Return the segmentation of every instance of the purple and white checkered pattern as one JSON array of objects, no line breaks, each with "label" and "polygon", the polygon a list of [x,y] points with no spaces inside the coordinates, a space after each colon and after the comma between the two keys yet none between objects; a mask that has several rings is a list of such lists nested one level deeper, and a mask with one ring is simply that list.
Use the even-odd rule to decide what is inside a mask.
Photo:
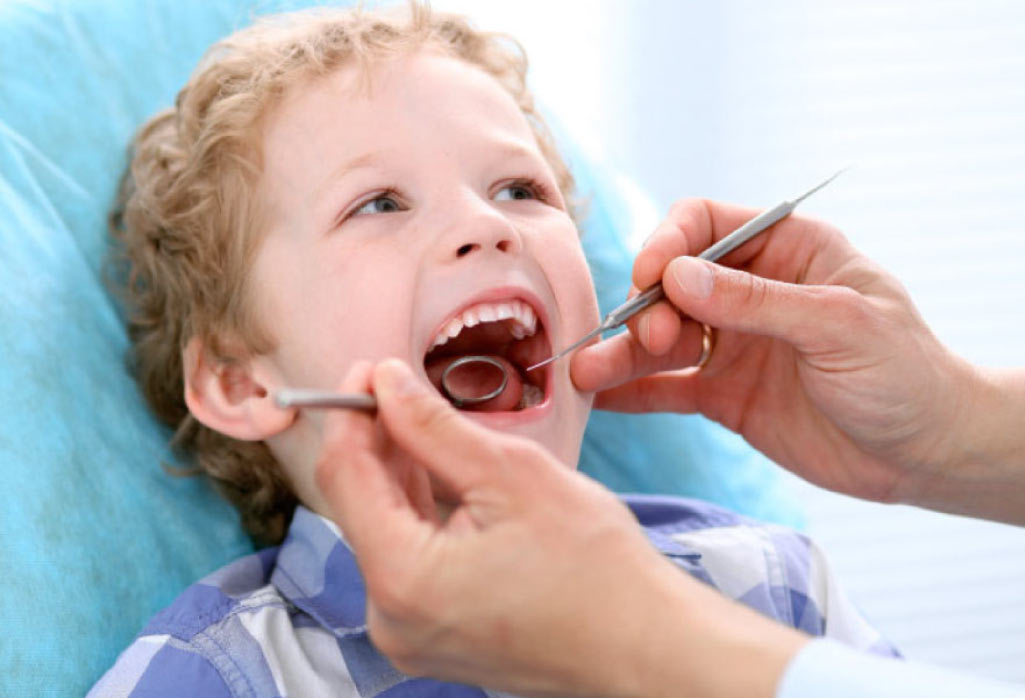
[{"label": "purple and white checkered pattern", "polygon": [[[460,696],[489,696],[486,689],[422,678],[410,678],[397,671],[370,643],[365,622],[366,592],[353,555],[333,523],[300,506],[284,543],[230,564],[187,589],[172,605],[158,614],[91,691],[89,696]],[[866,622],[841,593],[819,550],[804,536],[781,527],[757,523],[701,501],[650,496],[624,496],[655,547],[690,574],[772,618],[813,635],[831,637],[857,648],[895,657],[898,653]]]}]

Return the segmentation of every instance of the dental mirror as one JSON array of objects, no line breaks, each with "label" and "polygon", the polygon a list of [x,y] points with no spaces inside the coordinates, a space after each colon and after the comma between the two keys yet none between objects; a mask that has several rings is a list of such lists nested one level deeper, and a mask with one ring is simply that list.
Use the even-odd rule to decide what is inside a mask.
[{"label": "dental mirror", "polygon": [[[480,355],[470,355],[455,360],[445,369],[441,376],[441,386],[444,394],[456,408],[478,405],[498,397],[504,392],[508,384],[508,372],[504,365],[493,357]],[[469,390],[454,389],[452,385],[454,380],[458,385],[460,379],[469,380],[473,383],[474,376],[480,381],[481,386],[496,386],[491,390],[476,396],[469,395]],[[453,381],[452,371],[457,371]]]},{"label": "dental mirror", "polygon": [[[469,355],[453,361],[441,374],[441,390],[446,397],[457,409],[481,404],[498,397],[504,392],[508,383],[508,371],[502,363],[492,357],[480,355]],[[294,407],[316,409],[350,409],[374,412],[378,409],[376,400],[371,394],[355,393],[342,393],[305,389],[284,388],[275,392],[275,403],[282,408]],[[486,387],[494,385],[495,389],[476,395],[469,395],[452,386],[472,372],[479,377],[483,374],[486,381],[481,384]]]}]

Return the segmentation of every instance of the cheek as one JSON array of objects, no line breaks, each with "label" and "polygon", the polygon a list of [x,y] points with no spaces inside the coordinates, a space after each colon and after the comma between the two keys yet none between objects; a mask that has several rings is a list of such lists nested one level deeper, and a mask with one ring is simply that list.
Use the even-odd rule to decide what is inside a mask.
[{"label": "cheek", "polygon": [[574,269],[574,288],[577,293],[576,301],[579,305],[580,315],[585,322],[585,326],[590,329],[600,323],[600,313],[593,279],[588,265],[581,249],[576,257],[578,265]]},{"label": "cheek", "polygon": [[263,305],[261,316],[277,342],[276,357],[283,373],[292,383],[320,387],[336,387],[354,361],[363,359],[374,361],[397,355],[404,356],[407,350],[410,324],[411,273],[393,251],[341,245],[319,249],[301,261],[290,260],[286,269],[284,257],[274,258],[275,265],[264,266],[261,296],[268,302]]},{"label": "cheek", "polygon": [[572,237],[568,236],[559,238],[559,245],[548,245],[549,252],[543,259],[550,261],[548,265],[548,276],[560,302],[562,318],[568,329],[581,329],[590,330],[600,322],[599,309],[593,281],[587,261],[575,230]]},{"label": "cheek", "polygon": [[337,271],[338,290],[325,311],[337,319],[348,346],[359,359],[376,360],[406,352],[409,340],[416,273],[415,256],[387,242],[375,245],[365,245],[352,249],[346,257],[346,264]]}]

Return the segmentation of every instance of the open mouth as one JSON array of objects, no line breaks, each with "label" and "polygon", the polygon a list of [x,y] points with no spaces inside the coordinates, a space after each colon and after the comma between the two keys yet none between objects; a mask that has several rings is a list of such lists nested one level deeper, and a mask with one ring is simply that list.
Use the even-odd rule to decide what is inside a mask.
[{"label": "open mouth", "polygon": [[442,375],[453,362],[469,356],[486,356],[501,364],[509,381],[500,394],[486,401],[462,406],[463,410],[489,412],[522,411],[542,404],[549,395],[549,367],[526,372],[526,368],[548,357],[551,351],[547,333],[535,309],[521,298],[504,301],[473,304],[455,315],[442,326],[424,358],[424,368],[432,384],[444,395],[452,394],[465,399],[475,399],[492,393],[501,383],[501,370],[491,363],[467,363],[454,368],[448,375],[445,382],[448,392],[442,386]]}]

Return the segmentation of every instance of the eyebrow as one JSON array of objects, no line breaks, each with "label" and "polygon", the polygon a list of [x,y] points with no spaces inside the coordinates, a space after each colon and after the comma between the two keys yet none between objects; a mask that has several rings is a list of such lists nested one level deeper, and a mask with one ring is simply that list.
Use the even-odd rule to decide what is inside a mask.
[{"label": "eyebrow", "polygon": [[517,141],[504,141],[495,144],[496,148],[500,149],[503,158],[516,158],[533,159],[540,158],[543,163],[545,159],[539,148],[536,150],[531,149]]},{"label": "eyebrow", "polygon": [[[336,182],[351,172],[368,167],[383,157],[384,153],[380,151],[369,151],[356,156],[342,163],[339,167],[332,169],[319,185],[314,189],[314,201],[320,201],[331,184]],[[534,150],[515,140],[504,140],[489,143],[499,151],[499,157],[503,159],[538,159],[542,162],[546,162],[544,157],[540,150]]]},{"label": "eyebrow", "polygon": [[319,201],[328,187],[349,173],[361,169],[366,168],[381,157],[381,153],[377,151],[370,151],[362,154],[348,160],[338,167],[331,170],[318,186],[314,189],[314,201]]}]

